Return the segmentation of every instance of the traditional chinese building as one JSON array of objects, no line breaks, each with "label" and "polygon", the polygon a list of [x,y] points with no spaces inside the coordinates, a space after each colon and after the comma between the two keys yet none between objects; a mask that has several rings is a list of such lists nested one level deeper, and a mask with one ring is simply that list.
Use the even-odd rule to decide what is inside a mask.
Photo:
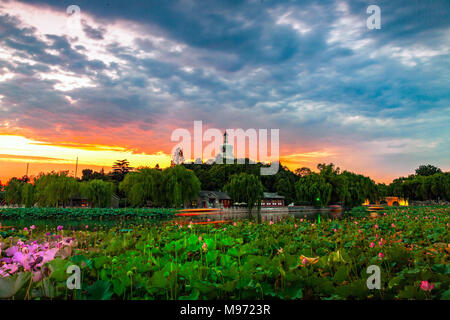
[{"label": "traditional chinese building", "polygon": [[214,191],[200,191],[197,199],[193,201],[192,206],[199,208],[227,208],[231,206],[232,202],[230,196],[226,192]]},{"label": "traditional chinese building", "polygon": [[277,194],[278,193],[274,193],[264,192],[264,197],[261,201],[261,206],[264,207],[280,207],[284,206],[284,201],[285,197]]}]

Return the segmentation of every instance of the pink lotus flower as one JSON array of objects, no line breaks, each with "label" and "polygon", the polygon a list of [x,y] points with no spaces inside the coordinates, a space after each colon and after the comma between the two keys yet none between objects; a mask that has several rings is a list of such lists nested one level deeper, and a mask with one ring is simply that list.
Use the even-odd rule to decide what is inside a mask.
[{"label": "pink lotus flower", "polygon": [[432,284],[427,281],[422,281],[420,285],[420,287],[423,291],[427,291],[431,292],[434,287],[434,284]]},{"label": "pink lotus flower", "polygon": [[29,227],[31,228],[29,229],[34,230],[35,229],[35,225],[33,225]]},{"label": "pink lotus flower", "polygon": [[375,247],[375,243],[373,242],[371,242],[369,246],[371,248]]},{"label": "pink lotus flower", "polygon": [[380,251],[378,255],[380,259],[383,259],[384,258],[384,254],[381,252]]},{"label": "pink lotus flower", "polygon": [[297,228],[297,224],[294,224],[294,227]]},{"label": "pink lotus flower", "polygon": [[28,228],[26,227],[25,226],[24,231],[28,231]]},{"label": "pink lotus flower", "polygon": [[305,258],[303,258],[302,263],[304,265],[306,265],[308,262],[309,261]]},{"label": "pink lotus flower", "polygon": [[237,226],[237,223],[235,222],[234,221],[233,226]]},{"label": "pink lotus flower", "polygon": [[393,223],[390,225],[394,228],[395,228],[395,224]]},{"label": "pink lotus flower", "polygon": [[337,229],[335,227],[334,232],[337,233]]},{"label": "pink lotus flower", "polygon": [[374,227],[376,229],[378,229],[378,225],[376,223]]},{"label": "pink lotus flower", "polygon": [[202,241],[202,237],[200,235],[199,238],[198,238],[200,242]]},{"label": "pink lotus flower", "polygon": [[272,220],[268,223],[271,225],[275,224],[274,223]]},{"label": "pink lotus flower", "polygon": [[40,270],[33,272],[32,278],[33,282],[37,282],[42,280],[44,276],[43,275],[42,271]]},{"label": "pink lotus flower", "polygon": [[206,242],[202,245],[202,249],[205,251],[207,251],[207,243]]}]

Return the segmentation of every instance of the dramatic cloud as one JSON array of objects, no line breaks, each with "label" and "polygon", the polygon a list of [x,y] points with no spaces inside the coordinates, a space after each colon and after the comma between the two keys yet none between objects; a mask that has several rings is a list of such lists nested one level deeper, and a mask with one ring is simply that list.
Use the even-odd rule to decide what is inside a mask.
[{"label": "dramatic cloud", "polygon": [[77,1],[81,13],[69,18],[66,9],[71,3],[59,1],[33,1],[10,1],[0,4],[0,133],[17,134],[54,144],[74,143],[119,146],[136,153],[154,154],[161,151],[169,153],[173,145],[170,139],[171,130],[178,127],[192,128],[193,120],[202,120],[207,127],[230,128],[281,128],[281,159],[292,168],[332,161],[344,168],[359,171],[384,180],[410,172],[419,164],[429,162],[450,170],[449,132],[450,98],[448,71],[450,67],[450,7],[447,1],[378,1],[382,19],[380,30],[369,30],[366,25],[368,1],[289,1],[267,0],[241,1],[198,1],[190,0],[168,1]]}]

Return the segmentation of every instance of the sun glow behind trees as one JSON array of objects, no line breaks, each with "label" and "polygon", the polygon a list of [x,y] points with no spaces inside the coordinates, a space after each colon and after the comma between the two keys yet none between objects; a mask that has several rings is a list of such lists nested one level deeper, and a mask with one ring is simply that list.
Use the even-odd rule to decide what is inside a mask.
[{"label": "sun glow behind trees", "polygon": [[[170,156],[161,151],[154,154],[136,153],[123,147],[92,144],[74,143],[56,143],[37,141],[20,136],[14,135],[0,135],[0,179],[5,182],[13,176],[23,176],[25,173],[25,163],[30,163],[35,164],[30,166],[30,175],[36,175],[43,171],[51,171],[57,168],[61,170],[75,170],[75,165],[76,157],[79,157],[79,164],[80,168],[92,166],[101,167],[108,167],[117,159],[127,159],[136,166],[154,166],[158,164],[163,167],[170,166]],[[38,172],[36,168],[40,168]]]}]

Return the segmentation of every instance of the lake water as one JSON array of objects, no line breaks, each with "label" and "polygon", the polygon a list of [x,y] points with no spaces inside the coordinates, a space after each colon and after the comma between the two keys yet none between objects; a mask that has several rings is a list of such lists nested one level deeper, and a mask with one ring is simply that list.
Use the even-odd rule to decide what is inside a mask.
[{"label": "lake water", "polygon": [[[34,225],[41,230],[53,231],[58,225],[63,225],[65,230],[81,230],[86,229],[86,225],[91,230],[94,228],[126,228],[133,225],[152,224],[174,223],[187,224],[191,223],[196,224],[227,224],[235,221],[248,219],[248,213],[232,213],[219,211],[213,213],[181,217],[176,216],[172,218],[163,220],[137,219],[128,218],[124,219],[92,220],[74,220],[69,219],[59,220],[46,219],[4,220],[0,220],[3,226],[12,226],[17,229],[21,229]],[[263,221],[279,221],[290,216],[312,220],[316,220],[319,215],[323,218],[337,218],[336,213],[331,210],[324,209],[318,210],[305,210],[296,212],[292,212],[272,210],[263,212],[261,214]]]}]

